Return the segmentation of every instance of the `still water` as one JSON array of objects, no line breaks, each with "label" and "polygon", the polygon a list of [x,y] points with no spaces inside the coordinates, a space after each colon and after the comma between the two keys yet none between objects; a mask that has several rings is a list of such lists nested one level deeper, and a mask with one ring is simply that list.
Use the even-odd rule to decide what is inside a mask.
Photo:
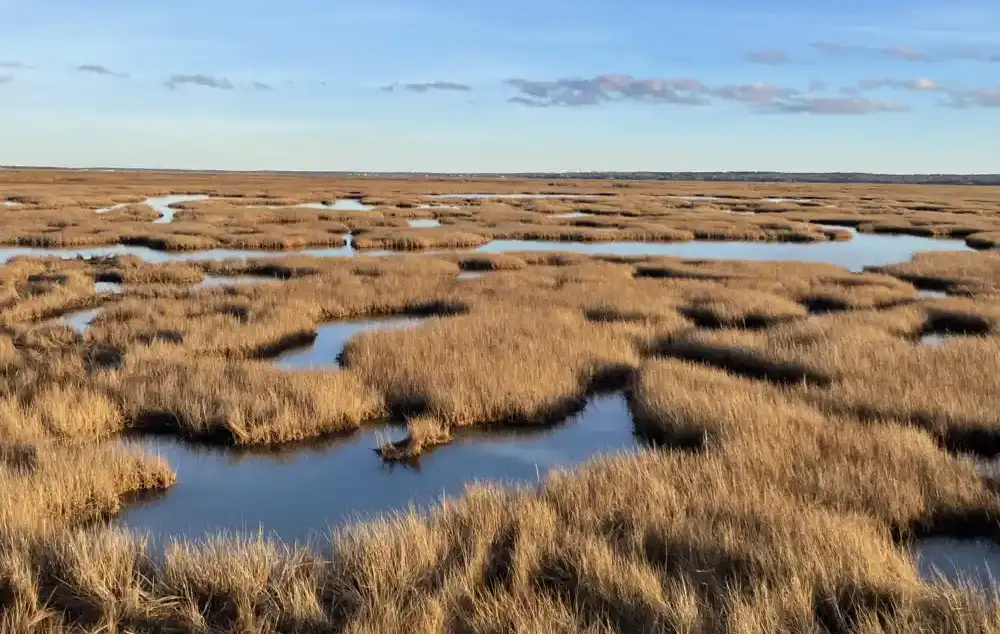
[{"label": "still water", "polygon": [[401,428],[377,427],[348,436],[272,452],[244,452],[187,445],[170,439],[151,437],[136,441],[136,446],[164,457],[177,472],[177,483],[168,491],[132,504],[117,520],[123,526],[147,532],[161,540],[172,536],[201,537],[214,531],[263,533],[287,540],[305,541],[324,535],[328,528],[394,511],[405,511],[411,507],[426,508],[443,497],[461,494],[468,482],[487,480],[533,485],[555,467],[571,467],[586,462],[599,454],[636,450],[632,421],[624,398],[618,394],[593,398],[584,410],[561,425],[541,429],[503,430],[472,430],[458,433],[454,441],[421,457],[418,466],[386,465],[373,451],[382,439],[400,439],[406,434]]}]

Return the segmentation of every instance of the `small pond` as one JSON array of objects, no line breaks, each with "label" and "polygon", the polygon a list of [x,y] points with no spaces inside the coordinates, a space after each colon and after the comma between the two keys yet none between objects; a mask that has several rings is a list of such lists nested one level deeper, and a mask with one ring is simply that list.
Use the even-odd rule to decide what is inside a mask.
[{"label": "small pond", "polygon": [[346,198],[344,199],[338,199],[332,202],[314,202],[297,204],[281,207],[267,207],[270,208],[282,208],[286,209],[303,208],[340,211],[367,211],[375,209],[375,207],[363,203],[358,199]]},{"label": "small pond", "polygon": [[221,287],[231,287],[236,286],[258,284],[277,280],[279,278],[252,275],[234,276],[208,275],[204,279],[192,288],[199,289],[203,289]]},{"label": "small pond", "polygon": [[948,293],[943,291],[927,290],[918,290],[918,296],[925,298],[945,298],[949,297]]},{"label": "small pond", "polygon": [[263,533],[291,541],[304,541],[327,535],[328,528],[394,511],[405,511],[413,505],[425,509],[445,496],[461,495],[466,485],[479,479],[532,485],[554,468],[577,466],[602,453],[633,451],[637,448],[631,416],[621,394],[593,398],[584,411],[560,425],[543,429],[503,430],[471,430],[459,432],[453,442],[421,457],[418,466],[386,465],[373,451],[382,439],[401,439],[405,434],[402,428],[374,427],[351,435],[269,453],[198,447],[163,438],[149,437],[136,441],[137,446],[164,457],[177,472],[177,483],[168,491],[131,504],[117,520],[118,524],[149,533],[160,540],[173,536],[200,537],[217,531]]},{"label": "small pond", "polygon": [[100,294],[120,294],[124,292],[124,288],[122,284],[114,282],[95,282],[94,287],[94,292]]},{"label": "small pond", "polygon": [[408,219],[408,226],[412,228],[432,228],[441,226],[440,220],[432,219]]},{"label": "small pond", "polygon": [[598,198],[598,195],[576,194],[569,193],[559,194],[537,194],[521,193],[509,194],[487,193],[472,193],[468,194],[439,194],[429,195],[428,198],[445,199],[512,199],[516,200],[521,199],[591,199]]},{"label": "small pond", "polygon": [[83,333],[100,312],[102,308],[95,308],[81,311],[74,311],[61,316],[58,320],[58,323],[68,326],[74,331],[78,333]]}]

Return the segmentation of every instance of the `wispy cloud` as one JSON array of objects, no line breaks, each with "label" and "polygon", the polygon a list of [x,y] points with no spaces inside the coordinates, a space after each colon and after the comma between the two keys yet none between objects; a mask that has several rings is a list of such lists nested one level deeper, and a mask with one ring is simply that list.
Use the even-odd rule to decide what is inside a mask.
[{"label": "wispy cloud", "polygon": [[382,91],[391,92],[397,89],[420,93],[425,93],[431,91],[449,91],[468,92],[472,90],[471,86],[461,83],[446,81],[434,81],[436,82],[418,83],[392,84],[383,87]]},{"label": "wispy cloud", "polygon": [[522,105],[530,107],[547,107],[550,105],[543,102],[539,102],[528,98],[519,96],[508,98],[508,102],[511,103]]},{"label": "wispy cloud", "polygon": [[776,50],[763,50],[745,54],[744,60],[750,63],[777,66],[786,64],[791,61],[789,56],[784,52]]},{"label": "wispy cloud", "polygon": [[29,70],[33,68],[33,67],[27,64],[21,62],[13,61],[0,61],[0,69],[11,70]]},{"label": "wispy cloud", "polygon": [[0,85],[10,84],[13,80],[13,75],[9,74],[3,74],[5,75],[0,75]]},{"label": "wispy cloud", "polygon": [[839,115],[862,115],[884,113],[900,113],[909,111],[909,106],[905,103],[880,101],[859,97],[826,98],[816,97],[812,98],[798,97],[793,99],[773,102],[757,108],[759,112],[794,114]]},{"label": "wispy cloud", "polygon": [[809,92],[817,92],[824,91],[828,87],[828,83],[820,79],[814,78],[809,80]]},{"label": "wispy cloud", "polygon": [[254,90],[263,91],[269,91],[273,90],[273,86],[264,82],[256,81],[251,82],[251,86]]},{"label": "wispy cloud", "polygon": [[892,46],[880,47],[849,45],[832,42],[821,41],[810,43],[812,48],[828,56],[845,56],[849,55],[864,56],[909,62],[940,63],[958,61],[971,61],[989,63],[1000,63],[1000,53],[981,49],[968,49],[926,51],[906,46]]},{"label": "wispy cloud", "polygon": [[170,76],[165,85],[171,89],[175,89],[180,86],[186,85],[190,85],[222,90],[232,90],[234,86],[229,79],[201,74],[176,74]]},{"label": "wispy cloud", "polygon": [[[812,96],[796,88],[764,83],[734,85],[710,86],[696,78],[657,78],[637,79],[625,74],[610,74],[587,79],[568,78],[545,81],[512,79],[505,82],[519,92],[507,102],[533,107],[573,107],[594,106],[608,102],[625,101],[687,105],[704,105],[716,102],[731,102],[744,105],[752,112],[762,113],[813,114],[868,114],[902,112],[909,110],[908,104],[855,97],[829,98]],[[809,92],[826,89],[826,83],[814,79],[809,86]]]},{"label": "wispy cloud", "polygon": [[608,74],[589,79],[564,78],[551,81],[536,81],[518,78],[507,80],[507,84],[517,89],[520,93],[517,103],[536,106],[589,106],[620,99],[688,105],[702,105],[708,102],[704,94],[706,87],[700,80],[685,78],[668,79],[664,78],[637,79],[626,74]]},{"label": "wispy cloud", "polygon": [[885,89],[921,92],[938,92],[944,90],[938,82],[930,78],[898,79],[882,78],[861,80],[854,85],[841,88],[842,94],[854,95],[877,90]]},{"label": "wispy cloud", "polygon": [[944,103],[948,106],[955,108],[1000,108],[1000,86],[948,91],[948,98]]},{"label": "wispy cloud", "polygon": [[763,83],[758,83],[747,85],[732,85],[705,89],[706,94],[725,100],[754,104],[768,104],[778,100],[792,98],[799,94],[799,90]]},{"label": "wispy cloud", "polygon": [[85,64],[76,67],[77,72],[94,74],[115,77],[121,79],[128,78],[128,73],[114,71],[102,65],[92,64]]}]

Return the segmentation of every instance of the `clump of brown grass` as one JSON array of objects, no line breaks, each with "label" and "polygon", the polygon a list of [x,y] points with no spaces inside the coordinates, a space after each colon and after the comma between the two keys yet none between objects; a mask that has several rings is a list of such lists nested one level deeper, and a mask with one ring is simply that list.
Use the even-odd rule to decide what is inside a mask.
[{"label": "clump of brown grass", "polygon": [[0,506],[0,534],[29,531],[40,537],[62,530],[68,524],[80,524],[110,517],[121,509],[121,496],[127,493],[166,488],[174,482],[174,474],[162,460],[137,455],[116,448],[97,445],[80,445],[70,446],[54,443],[43,438],[36,438],[28,444],[17,445],[6,439],[0,439],[5,455],[9,458],[17,447],[23,459],[18,461],[5,460],[0,467],[0,490],[4,491],[4,498]]},{"label": "clump of brown grass", "polygon": [[283,372],[261,363],[190,358],[180,352],[157,346],[141,353],[127,355],[119,369],[106,373],[102,380],[108,392],[117,396],[130,426],[155,432],[170,433],[186,438],[226,444],[275,444],[353,430],[384,415],[384,406],[378,396],[365,386],[355,373],[342,371]]},{"label": "clump of brown grass", "polygon": [[509,270],[518,270],[522,269],[526,266],[526,262],[519,257],[511,255],[499,254],[476,254],[478,255],[460,256],[457,263],[462,271],[486,271]]},{"label": "clump of brown grass", "polygon": [[895,264],[876,268],[880,271],[915,284],[919,288],[943,291],[956,294],[981,295],[1000,294],[1000,254],[967,252],[925,252],[916,254],[909,262]]},{"label": "clump of brown grass", "polygon": [[981,232],[966,236],[966,243],[971,247],[977,249],[1000,249],[1000,231],[994,231],[990,232]]},{"label": "clump of brown grass", "polygon": [[729,327],[762,328],[805,317],[807,313],[806,309],[798,303],[773,294],[757,291],[747,291],[725,288],[715,288],[710,291],[695,292],[686,297],[685,306],[680,310],[684,315],[700,326],[713,328]]},{"label": "clump of brown grass", "polygon": [[951,448],[988,454],[1000,453],[997,422],[989,404],[1000,398],[1000,383],[989,369],[992,359],[1000,353],[1000,337],[962,337],[939,347],[917,346],[897,334],[854,320],[828,319],[824,322],[783,327],[757,333],[727,331],[693,333],[661,341],[660,350],[668,355],[698,361],[776,383],[803,383],[798,389],[826,412],[865,419],[905,421],[930,430]]},{"label": "clump of brown grass", "polygon": [[497,305],[468,316],[431,321],[418,328],[358,335],[346,345],[342,362],[397,410],[429,414],[451,425],[498,423],[542,423],[560,419],[580,406],[588,390],[619,375],[637,361],[630,341],[606,325],[589,323],[577,314],[556,310],[545,316]]},{"label": "clump of brown grass", "polygon": [[411,417],[407,422],[407,435],[404,439],[397,441],[382,441],[375,451],[385,462],[416,462],[421,455],[438,446],[450,443],[453,437],[450,428],[440,420],[426,416]]}]

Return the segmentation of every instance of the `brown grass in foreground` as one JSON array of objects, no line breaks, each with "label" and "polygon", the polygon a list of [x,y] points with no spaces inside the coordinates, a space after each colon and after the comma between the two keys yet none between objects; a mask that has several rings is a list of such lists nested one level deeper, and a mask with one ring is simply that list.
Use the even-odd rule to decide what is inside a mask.
[{"label": "brown grass in foreground", "polygon": [[[428,521],[413,515],[353,528],[335,537],[329,554],[254,540],[216,539],[202,545],[170,545],[161,563],[154,562],[142,540],[114,533],[68,533],[45,543],[8,537],[3,564],[8,586],[4,616],[6,631],[66,631],[71,623],[88,631],[257,632],[651,632],[816,631],[839,632],[997,632],[996,604],[980,594],[920,583],[906,554],[892,540],[884,513],[867,514],[867,508],[888,500],[903,520],[923,518],[939,501],[977,510],[993,504],[970,468],[941,454],[916,432],[897,432],[891,444],[866,444],[868,429],[825,425],[838,450],[811,452],[844,487],[830,491],[823,473],[798,483],[794,457],[735,450],[732,455],[656,454],[604,460],[578,473],[553,476],[538,493],[478,489],[436,511]],[[949,474],[946,489],[926,486]],[[768,456],[779,460],[774,469],[761,461]],[[774,470],[786,477],[769,483]]]}]

